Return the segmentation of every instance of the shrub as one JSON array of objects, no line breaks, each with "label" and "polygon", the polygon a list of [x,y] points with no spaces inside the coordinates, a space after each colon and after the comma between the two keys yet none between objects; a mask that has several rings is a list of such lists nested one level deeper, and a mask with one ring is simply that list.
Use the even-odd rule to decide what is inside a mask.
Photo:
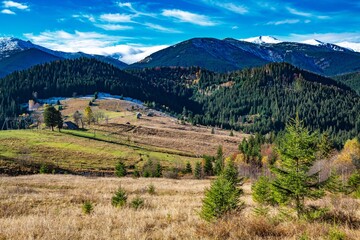
[{"label": "shrub", "polygon": [[115,169],[115,175],[118,177],[122,177],[126,176],[127,172],[125,164],[121,161],[120,161],[116,164]]},{"label": "shrub", "polygon": [[332,228],[332,230],[331,228],[328,234],[328,239],[331,240],[344,240],[346,239],[346,235],[342,232],[340,231],[336,228]]},{"label": "shrub", "polygon": [[163,175],[162,171],[162,167],[160,163],[156,161],[155,163],[152,159],[150,159],[144,164],[143,169],[142,175],[145,177],[161,177]]},{"label": "shrub", "polygon": [[88,215],[89,213],[90,215],[93,210],[93,206],[91,202],[89,201],[85,201],[82,206],[82,211],[83,213]]},{"label": "shrub", "polygon": [[177,168],[173,168],[170,170],[168,170],[164,172],[163,176],[166,178],[173,179],[177,179],[179,176],[179,170]]},{"label": "shrub", "polygon": [[41,164],[39,171],[40,174],[46,174],[50,171],[49,170],[45,163]]},{"label": "shrub", "polygon": [[144,206],[144,199],[138,196],[134,198],[131,202],[131,207],[135,209],[138,209]]},{"label": "shrub", "polygon": [[156,194],[156,190],[154,185],[153,184],[149,184],[147,188],[147,192],[151,195],[155,195]]},{"label": "shrub", "polygon": [[125,205],[127,201],[127,195],[125,190],[120,186],[112,198],[112,205],[115,207],[121,207]]}]

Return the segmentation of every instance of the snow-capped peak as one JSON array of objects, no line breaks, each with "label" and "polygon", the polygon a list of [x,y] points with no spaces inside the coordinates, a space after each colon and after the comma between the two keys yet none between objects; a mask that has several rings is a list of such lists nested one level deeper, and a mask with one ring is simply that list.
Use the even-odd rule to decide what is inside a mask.
[{"label": "snow-capped peak", "polygon": [[318,46],[325,45],[325,43],[319,40],[315,39],[310,39],[308,40],[303,41],[300,43],[311,45]]},{"label": "snow-capped peak", "polygon": [[279,40],[274,37],[270,36],[257,36],[259,37],[255,37],[244,39],[239,39],[242,41],[249,42],[257,44],[275,44],[283,42]]},{"label": "snow-capped peak", "polygon": [[338,45],[338,46],[352,50],[356,52],[360,52],[360,43],[351,42],[343,41],[345,42],[340,42],[335,44]]},{"label": "snow-capped peak", "polygon": [[0,40],[0,52],[4,52],[11,51],[28,49],[33,47],[33,45],[31,42],[27,42],[22,40],[11,37],[1,37]]}]

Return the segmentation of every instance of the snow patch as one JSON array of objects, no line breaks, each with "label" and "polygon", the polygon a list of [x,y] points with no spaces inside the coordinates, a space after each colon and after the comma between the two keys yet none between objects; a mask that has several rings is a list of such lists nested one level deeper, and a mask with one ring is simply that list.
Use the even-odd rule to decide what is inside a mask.
[{"label": "snow patch", "polygon": [[249,42],[257,44],[275,44],[283,42],[274,37],[270,36],[257,36],[259,37],[255,37],[244,39],[239,39],[242,41]]}]

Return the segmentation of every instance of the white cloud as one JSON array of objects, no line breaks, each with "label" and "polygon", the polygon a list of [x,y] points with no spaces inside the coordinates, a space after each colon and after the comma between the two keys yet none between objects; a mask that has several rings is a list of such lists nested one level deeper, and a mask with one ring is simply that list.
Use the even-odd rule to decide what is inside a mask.
[{"label": "white cloud", "polygon": [[8,9],[3,9],[1,12],[1,13],[11,15],[15,15],[16,13]]},{"label": "white cloud", "polygon": [[63,31],[56,31],[52,32],[43,32],[38,35],[35,35],[31,33],[24,34],[24,36],[36,44],[49,48],[53,50],[68,52],[82,52],[90,54],[109,55],[114,55],[114,54],[122,56],[120,60],[129,63],[133,63],[143,59],[153,53],[169,46],[166,45],[148,46],[132,43],[126,44],[120,44],[120,41],[130,40],[130,38],[118,36],[114,36],[96,33],[97,32],[85,32],[75,31],[74,33],[70,33]]},{"label": "white cloud", "polygon": [[244,6],[243,5],[235,4],[231,2],[216,1],[212,0],[201,0],[205,3],[209,5],[222,8],[235,13],[240,14],[244,14],[248,13],[248,9]]},{"label": "white cloud", "polygon": [[168,10],[163,10],[162,15],[168,17],[174,18],[180,21],[181,22],[186,22],[191,23],[196,25],[205,26],[214,26],[218,24],[210,20],[207,16],[193,13],[176,9],[169,10],[167,9]]},{"label": "white cloud", "polygon": [[81,21],[83,21],[85,19],[93,23],[96,22],[96,21],[93,15],[85,14],[76,14],[71,16],[74,18],[76,18],[80,20]]},{"label": "white cloud", "polygon": [[128,26],[115,24],[95,24],[94,26],[101,28],[105,30],[111,31],[126,30],[133,29],[133,27],[132,26]]},{"label": "white cloud", "polygon": [[25,10],[29,8],[28,5],[22,3],[11,1],[3,1],[3,6],[6,8],[16,8],[21,10]]},{"label": "white cloud", "polygon": [[171,33],[180,33],[182,32],[175,29],[169,28],[164,27],[160,25],[149,23],[145,23],[143,24],[149,28],[160,31],[160,32]]},{"label": "white cloud", "polygon": [[305,17],[312,17],[313,15],[311,13],[303,12],[297,10],[293,8],[287,7],[287,9],[291,14]]},{"label": "white cloud", "polygon": [[110,14],[104,14],[100,15],[100,19],[104,21],[117,23],[124,22],[132,22],[132,16],[130,15],[124,14],[120,14],[118,13],[114,14],[108,13]]},{"label": "white cloud", "polygon": [[231,29],[235,30],[239,28],[238,26],[233,26]]},{"label": "white cloud", "polygon": [[286,8],[291,14],[304,17],[311,17],[323,20],[331,18],[329,16],[325,16],[321,15],[317,16],[316,14],[312,13],[304,12],[297,10],[293,8],[288,7]]},{"label": "white cloud", "polygon": [[271,21],[266,23],[266,25],[276,25],[291,24],[295,24],[300,22],[300,20],[298,19],[284,19],[286,20],[276,21]]}]

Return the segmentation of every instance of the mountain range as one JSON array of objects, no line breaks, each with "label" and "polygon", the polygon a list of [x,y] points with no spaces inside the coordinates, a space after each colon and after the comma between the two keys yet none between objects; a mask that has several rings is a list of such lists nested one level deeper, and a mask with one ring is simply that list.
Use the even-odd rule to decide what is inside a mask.
[{"label": "mountain range", "polygon": [[353,51],[353,50],[328,43],[323,43],[319,41],[306,43],[286,42],[282,42],[272,38],[259,37],[245,40],[238,40],[230,38],[221,40],[210,38],[196,38],[188,40],[162,50],[153,54],[141,61],[129,66],[131,68],[139,68],[161,66],[199,66],[213,71],[222,72],[232,71],[250,67],[261,66],[267,63],[276,62],[286,62],[303,69],[325,76],[330,76],[359,71],[360,69],[360,53]]},{"label": "mountain range", "polygon": [[31,42],[9,37],[0,38],[0,77],[4,76],[14,71],[26,69],[35,65],[62,59],[73,59],[81,57],[94,58],[103,62],[109,63],[120,69],[134,69],[154,67],[173,66],[188,67],[193,66],[197,66],[217,72],[226,72],[259,66],[273,62],[286,62],[303,69],[325,76],[331,76],[360,71],[360,53],[355,50],[360,49],[356,43],[339,43],[339,45],[322,42],[314,39],[301,42],[285,42],[270,36],[260,36],[258,37],[238,40],[231,38],[227,38],[222,40],[213,38],[196,38],[187,40],[174,45],[154,53],[139,62],[129,65],[120,61],[121,57],[116,54],[110,56],[92,55],[79,52],[73,53],[56,51],[31,43]]},{"label": "mountain range", "polygon": [[72,53],[66,52],[56,51],[34,44],[29,41],[24,41],[20,39],[9,37],[0,38],[0,77],[4,76],[15,71],[20,70],[26,69],[39,64],[65,59],[73,59],[82,57],[93,58],[113,65],[121,69],[127,67],[127,64],[120,61],[114,58],[108,56],[94,55],[87,54],[80,52]]}]

